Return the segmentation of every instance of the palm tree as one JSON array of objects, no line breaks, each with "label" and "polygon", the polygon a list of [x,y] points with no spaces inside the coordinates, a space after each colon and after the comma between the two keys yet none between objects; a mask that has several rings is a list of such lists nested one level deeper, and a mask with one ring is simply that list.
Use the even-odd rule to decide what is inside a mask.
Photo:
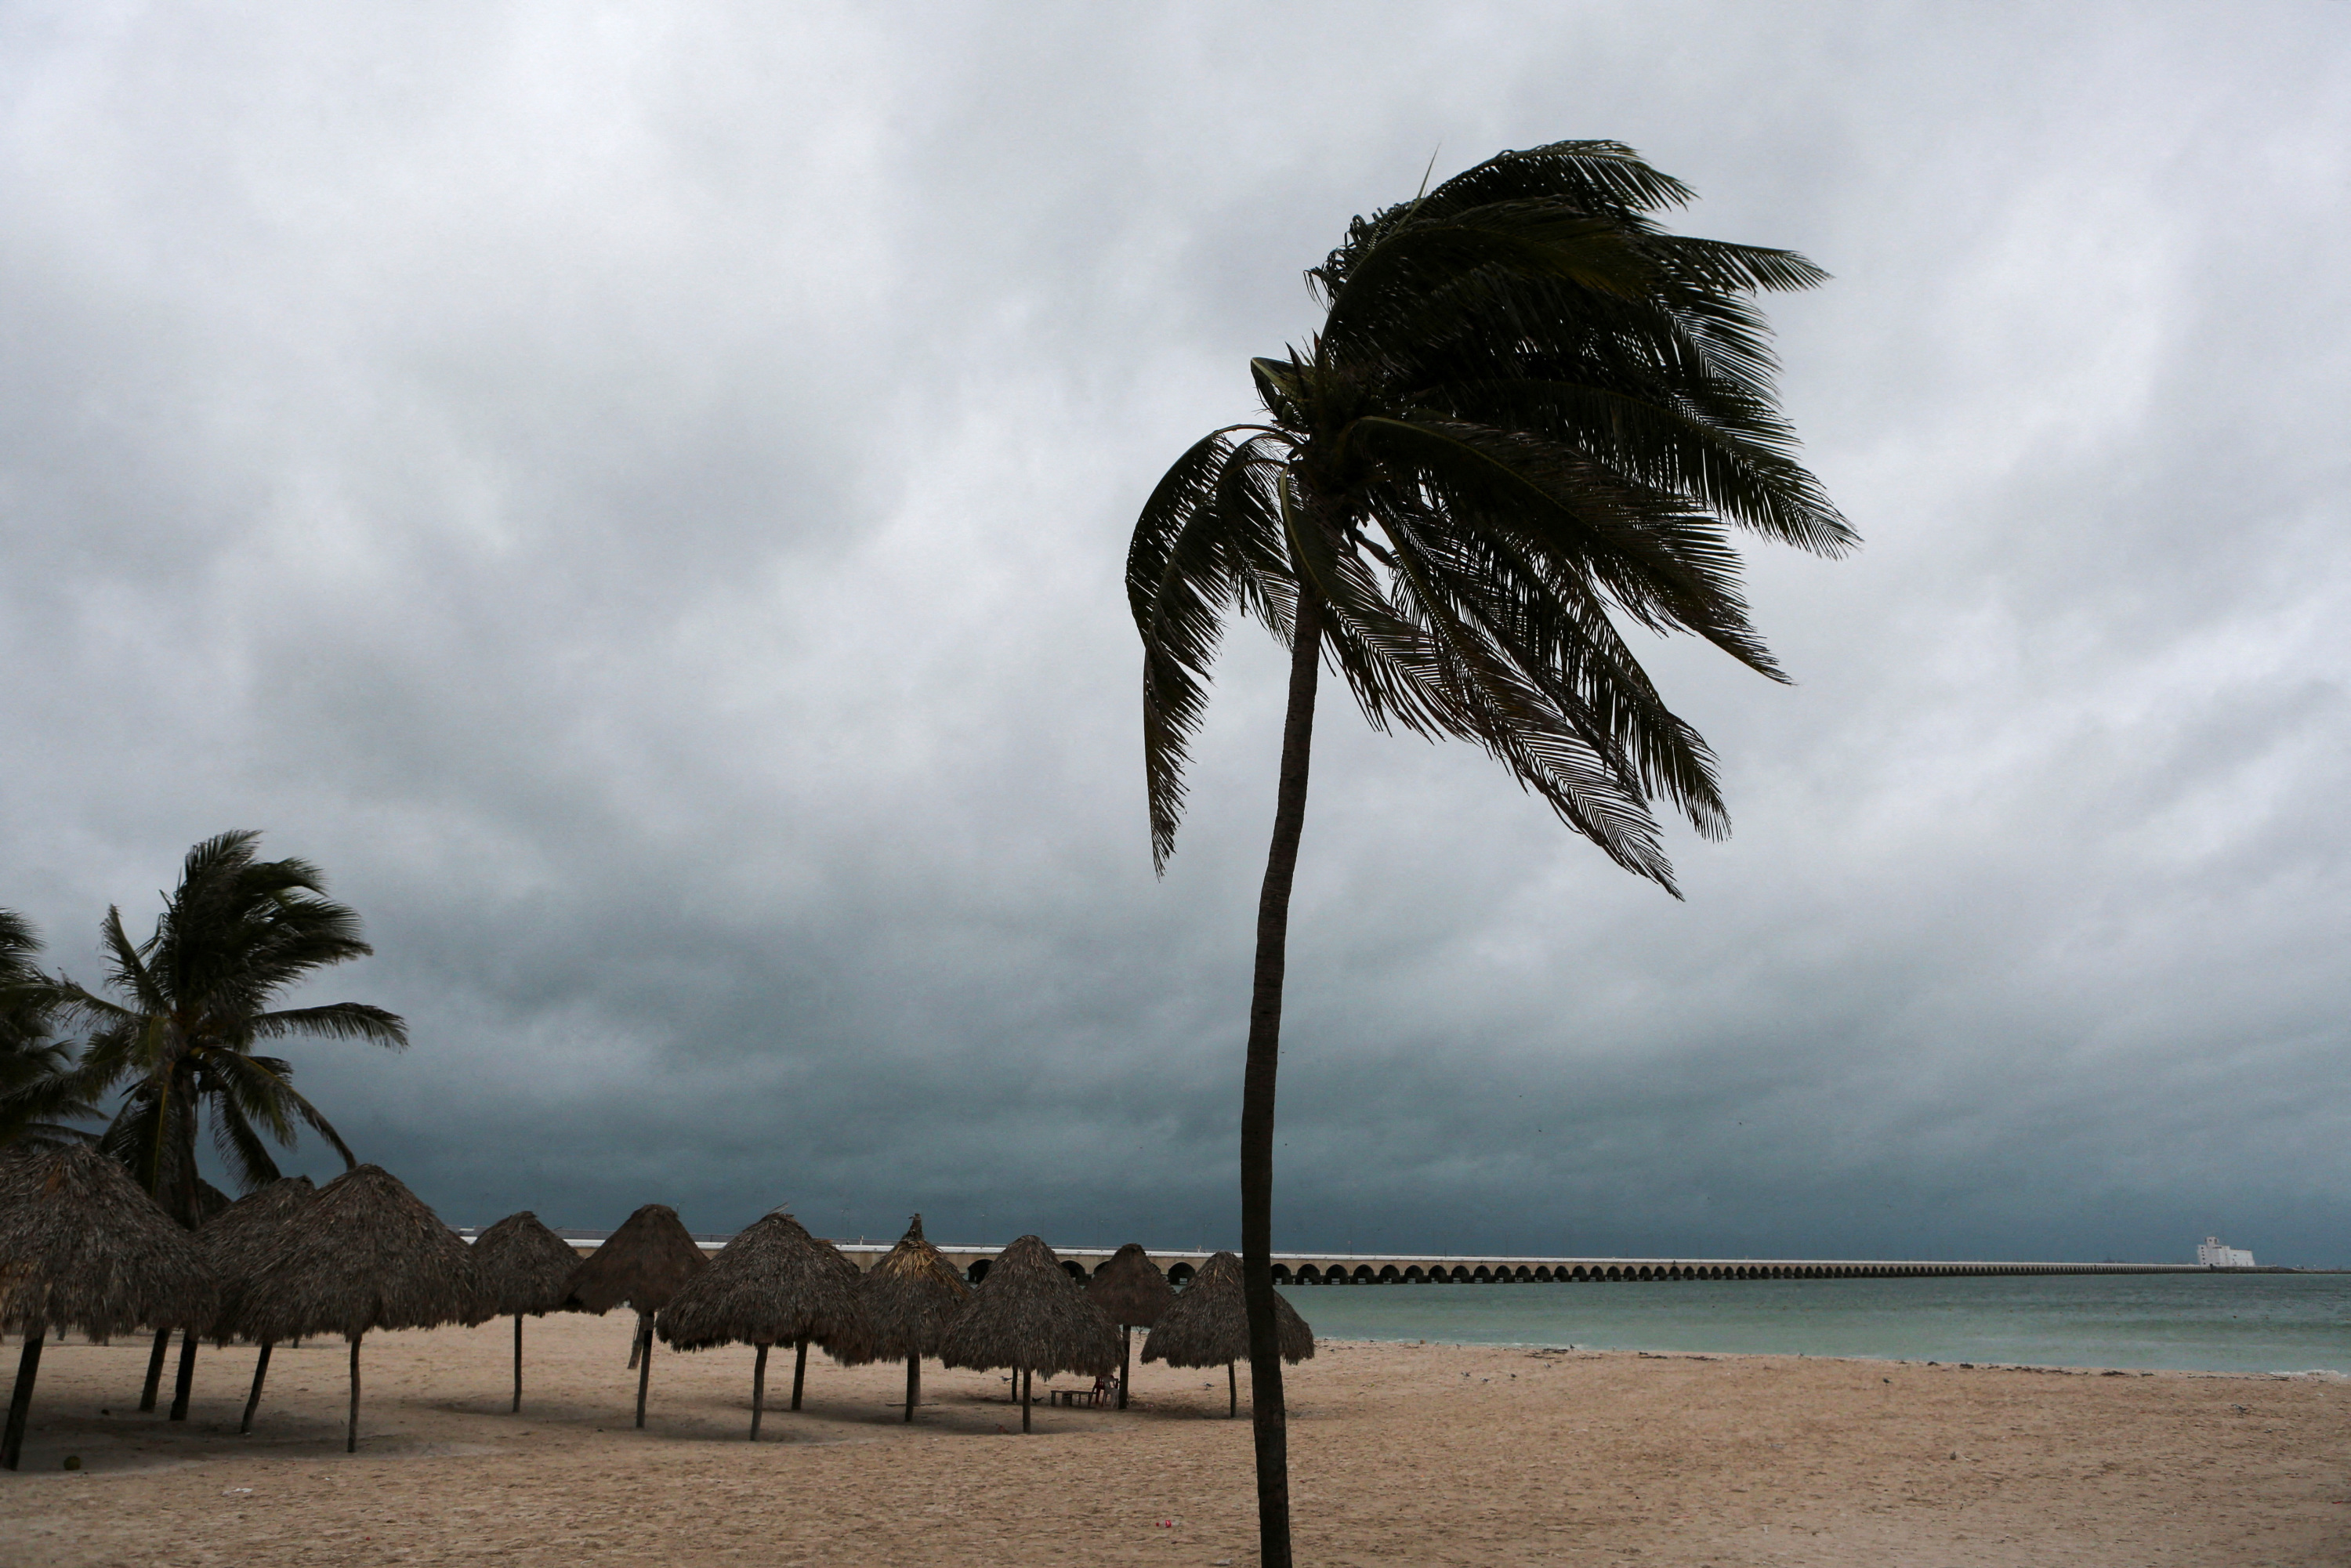
[{"label": "palm tree", "polygon": [[17,1143],[47,1145],[89,1142],[93,1134],[64,1124],[98,1116],[87,1076],[79,1071],[72,1047],[53,1036],[52,1024],[57,999],[56,983],[34,966],[41,944],[34,928],[19,913],[0,907],[0,1147]]},{"label": "palm tree", "polygon": [[1212,432],[1176,461],[1142,509],[1128,557],[1127,591],[1144,646],[1144,758],[1155,864],[1165,871],[1184,802],[1183,765],[1206,706],[1208,674],[1227,610],[1260,621],[1291,653],[1274,826],[1259,906],[1241,1122],[1242,1228],[1264,1568],[1290,1563],[1284,1406],[1270,1267],[1273,1125],[1288,910],[1305,805],[1317,682],[1326,654],[1374,727],[1473,741],[1621,867],[1676,892],[1652,804],[1663,800],[1708,839],[1729,825],[1705,740],[1667,707],[1625,639],[1624,625],[1698,635],[1767,678],[1784,679],[1746,615],[1732,528],[1834,557],[1858,542],[1813,476],[1795,461],[1793,433],[1778,413],[1759,291],[1809,287],[1825,276],[1798,255],[1667,234],[1646,214],[1687,203],[1689,190],[1614,142],[1563,142],[1501,154],[1351,227],[1344,244],[1307,276],[1325,318],[1303,348],[1251,362],[1266,420]]},{"label": "palm tree", "polygon": [[[208,1121],[213,1145],[240,1188],[248,1192],[281,1177],[268,1144],[293,1147],[304,1124],[320,1134],[351,1167],[355,1157],[329,1120],[292,1086],[289,1062],[255,1051],[260,1042],[298,1036],[366,1040],[397,1050],[407,1043],[403,1020],[382,1009],[350,1001],[293,1009],[272,1008],[274,999],[322,967],[372,953],[353,910],[326,898],[321,871],[299,858],[262,862],[254,831],[224,833],[193,847],[151,936],[134,945],[113,907],[100,928],[111,998],[61,980],[57,1005],[89,1026],[81,1071],[101,1091],[129,1082],[122,1103],[99,1140],[171,1214],[192,1228],[204,1215],[207,1187],[198,1173],[198,1124]],[[173,1417],[183,1419],[194,1340],[191,1332],[183,1345]],[[162,1343],[160,1338],[141,1408],[152,1408]]]}]

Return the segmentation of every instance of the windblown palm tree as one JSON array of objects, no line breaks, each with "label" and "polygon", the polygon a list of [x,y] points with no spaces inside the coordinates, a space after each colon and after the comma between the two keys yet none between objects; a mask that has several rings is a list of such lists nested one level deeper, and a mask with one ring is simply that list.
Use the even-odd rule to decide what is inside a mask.
[{"label": "windblown palm tree", "polygon": [[1666,706],[1625,640],[1625,626],[1698,635],[1761,674],[1784,680],[1745,612],[1731,528],[1835,557],[1858,542],[1812,476],[1795,461],[1793,433],[1778,413],[1759,291],[1810,287],[1825,276],[1796,254],[1667,234],[1647,214],[1690,200],[1689,190],[1614,142],[1563,142],[1499,155],[1365,221],[1307,277],[1326,315],[1304,347],[1251,362],[1266,420],[1213,432],[1175,463],[1142,510],[1128,556],[1127,591],[1144,645],[1144,758],[1155,863],[1165,869],[1185,800],[1181,771],[1206,707],[1208,671],[1228,610],[1260,621],[1291,653],[1274,828],[1259,908],[1241,1126],[1242,1217],[1263,1564],[1290,1563],[1285,1418],[1270,1257],[1275,1094],[1289,901],[1302,824],[1319,672],[1327,656],[1374,727],[1473,741],[1624,869],[1676,891],[1652,804],[1662,800],[1708,839],[1729,829],[1709,750]]},{"label": "windblown palm tree", "polygon": [[33,925],[16,912],[0,908],[0,1147],[14,1144],[54,1145],[89,1142],[93,1134],[67,1124],[98,1117],[89,1077],[80,1071],[71,1046],[55,1037],[52,1027],[57,985],[34,965],[40,945]]},{"label": "windblown palm tree", "polygon": [[[221,833],[189,851],[180,881],[150,937],[134,945],[113,907],[100,928],[111,998],[61,981],[58,1005],[89,1028],[81,1070],[101,1091],[128,1083],[122,1103],[99,1140],[174,1218],[192,1228],[204,1215],[206,1186],[198,1173],[198,1124],[208,1121],[212,1142],[239,1188],[247,1192],[281,1178],[269,1146],[293,1147],[305,1125],[325,1139],[351,1167],[355,1157],[329,1121],[292,1086],[290,1063],[256,1051],[260,1043],[298,1036],[363,1040],[398,1050],[407,1043],[403,1020],[381,1008],[349,1001],[286,1009],[271,1002],[322,967],[372,953],[353,911],[325,897],[322,873],[303,860],[260,861],[256,831]],[[174,1418],[183,1417],[194,1340],[192,1333],[183,1351]],[[152,1408],[162,1362],[159,1341],[141,1408]]]}]

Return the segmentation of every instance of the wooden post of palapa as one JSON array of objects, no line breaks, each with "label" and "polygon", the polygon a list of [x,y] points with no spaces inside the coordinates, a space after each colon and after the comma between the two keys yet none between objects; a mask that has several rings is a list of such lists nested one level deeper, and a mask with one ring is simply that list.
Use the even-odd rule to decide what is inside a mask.
[{"label": "wooden post of palapa", "polygon": [[805,1370],[810,1337],[802,1333],[796,1342],[796,1359],[790,1407],[794,1412],[801,1409]]},{"label": "wooden post of palapa", "polygon": [[514,1314],[514,1387],[512,1411],[518,1414],[522,1390],[523,1370],[523,1314],[518,1312]]},{"label": "wooden post of palapa", "polygon": [[360,1351],[361,1334],[353,1334],[350,1340],[350,1406],[347,1434],[347,1453],[356,1452],[357,1423],[360,1401]]},{"label": "wooden post of palapa", "polygon": [[174,1397],[167,1418],[172,1421],[184,1421],[187,1417],[198,1339],[192,1325],[183,1329],[182,1348],[175,1379]]},{"label": "wooden post of palapa", "polygon": [[640,1429],[645,1426],[645,1413],[653,1338],[653,1320],[651,1314],[641,1314],[637,1364],[640,1375],[634,1425]]},{"label": "wooden post of palapa", "polygon": [[138,1408],[141,1412],[152,1412],[156,1406],[162,1371],[172,1330],[166,1328],[157,1331]]},{"label": "wooden post of palapa", "polygon": [[26,1333],[5,1420],[5,1430],[0,1430],[0,1469],[17,1469],[23,1440],[28,1418],[31,1399],[46,1333],[43,1330]]},{"label": "wooden post of palapa", "polygon": [[244,1411],[239,1428],[240,1435],[249,1434],[262,1392],[272,1353],[272,1343],[265,1340],[259,1347],[256,1368],[247,1402]]}]

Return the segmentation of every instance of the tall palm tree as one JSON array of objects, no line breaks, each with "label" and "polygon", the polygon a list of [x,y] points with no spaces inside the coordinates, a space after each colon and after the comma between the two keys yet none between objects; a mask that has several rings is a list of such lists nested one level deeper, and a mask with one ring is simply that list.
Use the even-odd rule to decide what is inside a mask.
[{"label": "tall palm tree", "polygon": [[256,831],[237,830],[197,844],[185,858],[181,880],[148,939],[133,944],[115,907],[100,928],[111,998],[64,983],[60,1002],[90,1027],[83,1061],[108,1089],[129,1081],[128,1093],[101,1140],[173,1217],[192,1225],[202,1215],[196,1128],[208,1119],[214,1145],[240,1189],[248,1191],[281,1177],[267,1143],[291,1148],[305,1124],[327,1140],[350,1166],[355,1158],[328,1119],[293,1087],[287,1061],[256,1052],[256,1044],[298,1036],[365,1040],[398,1050],[406,1044],[404,1022],[383,1009],[355,1002],[274,1009],[271,1001],[322,967],[371,954],[355,912],[325,897],[321,871],[303,859],[261,861]]},{"label": "tall palm tree", "polygon": [[1262,1552],[1265,1568],[1289,1564],[1286,1430],[1270,1260],[1275,1094],[1289,901],[1304,812],[1318,676],[1327,656],[1374,727],[1473,741],[1621,867],[1676,892],[1652,805],[1662,800],[1708,839],[1729,828],[1708,747],[1662,700],[1624,637],[1625,625],[1698,635],[1767,678],[1784,679],[1747,617],[1731,528],[1835,557],[1858,542],[1813,476],[1795,461],[1793,433],[1778,413],[1760,291],[1810,287],[1826,276],[1794,254],[1672,235],[1648,217],[1692,194],[1620,144],[1587,141],[1503,153],[1351,227],[1343,245],[1307,276],[1325,317],[1303,347],[1251,362],[1265,420],[1213,432],[1176,461],[1142,510],[1128,555],[1127,591],[1144,644],[1144,758],[1155,863],[1165,870],[1184,803],[1183,764],[1206,707],[1207,676],[1227,610],[1260,621],[1291,653],[1274,826],[1260,899],[1242,1104],[1240,1176]]},{"label": "tall palm tree", "polygon": [[52,1024],[57,998],[56,983],[35,966],[40,945],[35,927],[18,912],[0,907],[0,1147],[16,1143],[55,1145],[89,1141],[93,1134],[66,1124],[98,1116],[88,1076],[79,1071],[72,1046],[54,1037]]},{"label": "tall palm tree", "polygon": [[[268,1145],[291,1148],[308,1125],[353,1166],[355,1157],[331,1123],[292,1085],[290,1063],[256,1051],[258,1043],[298,1036],[363,1040],[398,1050],[406,1044],[404,1022],[383,1009],[350,1001],[286,1009],[271,1003],[320,968],[371,953],[355,912],[326,898],[322,873],[303,859],[259,860],[256,831],[236,830],[197,844],[186,855],[180,882],[148,939],[134,944],[112,906],[100,928],[110,998],[60,981],[57,1004],[89,1027],[81,1071],[102,1092],[128,1083],[122,1103],[99,1140],[174,1218],[192,1227],[204,1216],[208,1188],[198,1171],[199,1124],[208,1121],[212,1143],[238,1186],[246,1192],[281,1178]],[[172,1417],[183,1418],[194,1342],[192,1330],[183,1345]],[[141,1408],[152,1408],[164,1340],[159,1337]]]}]

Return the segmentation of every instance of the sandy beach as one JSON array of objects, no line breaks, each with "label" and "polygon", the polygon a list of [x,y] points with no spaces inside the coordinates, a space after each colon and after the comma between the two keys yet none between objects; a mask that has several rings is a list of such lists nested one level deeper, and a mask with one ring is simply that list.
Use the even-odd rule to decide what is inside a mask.
[{"label": "sandy beach", "polygon": [[[340,1342],[278,1351],[255,1435],[235,1435],[254,1353],[204,1350],[188,1423],[133,1414],[145,1346],[53,1343],[45,1357],[23,1472],[0,1479],[0,1563],[16,1564],[638,1563],[1248,1563],[1254,1560],[1248,1422],[1226,1420],[1223,1376],[1139,1366],[1134,1410],[1040,1408],[1035,1436],[1021,1437],[1000,1376],[925,1370],[925,1406],[911,1428],[892,1406],[901,1369],[810,1363],[806,1410],[789,1413],[789,1357],[771,1363],[770,1409],[761,1444],[747,1444],[751,1352],[657,1354],[647,1430],[632,1428],[627,1316],[530,1320],[525,1411],[507,1414],[509,1324],[370,1337],[360,1454],[341,1453],[345,1353]],[[1292,1454],[1301,1561],[1312,1563],[2014,1564],[2333,1564],[2351,1560],[2351,1385],[2335,1379],[2059,1372],[1768,1357],[1692,1357],[1329,1343],[1291,1377]]]}]

